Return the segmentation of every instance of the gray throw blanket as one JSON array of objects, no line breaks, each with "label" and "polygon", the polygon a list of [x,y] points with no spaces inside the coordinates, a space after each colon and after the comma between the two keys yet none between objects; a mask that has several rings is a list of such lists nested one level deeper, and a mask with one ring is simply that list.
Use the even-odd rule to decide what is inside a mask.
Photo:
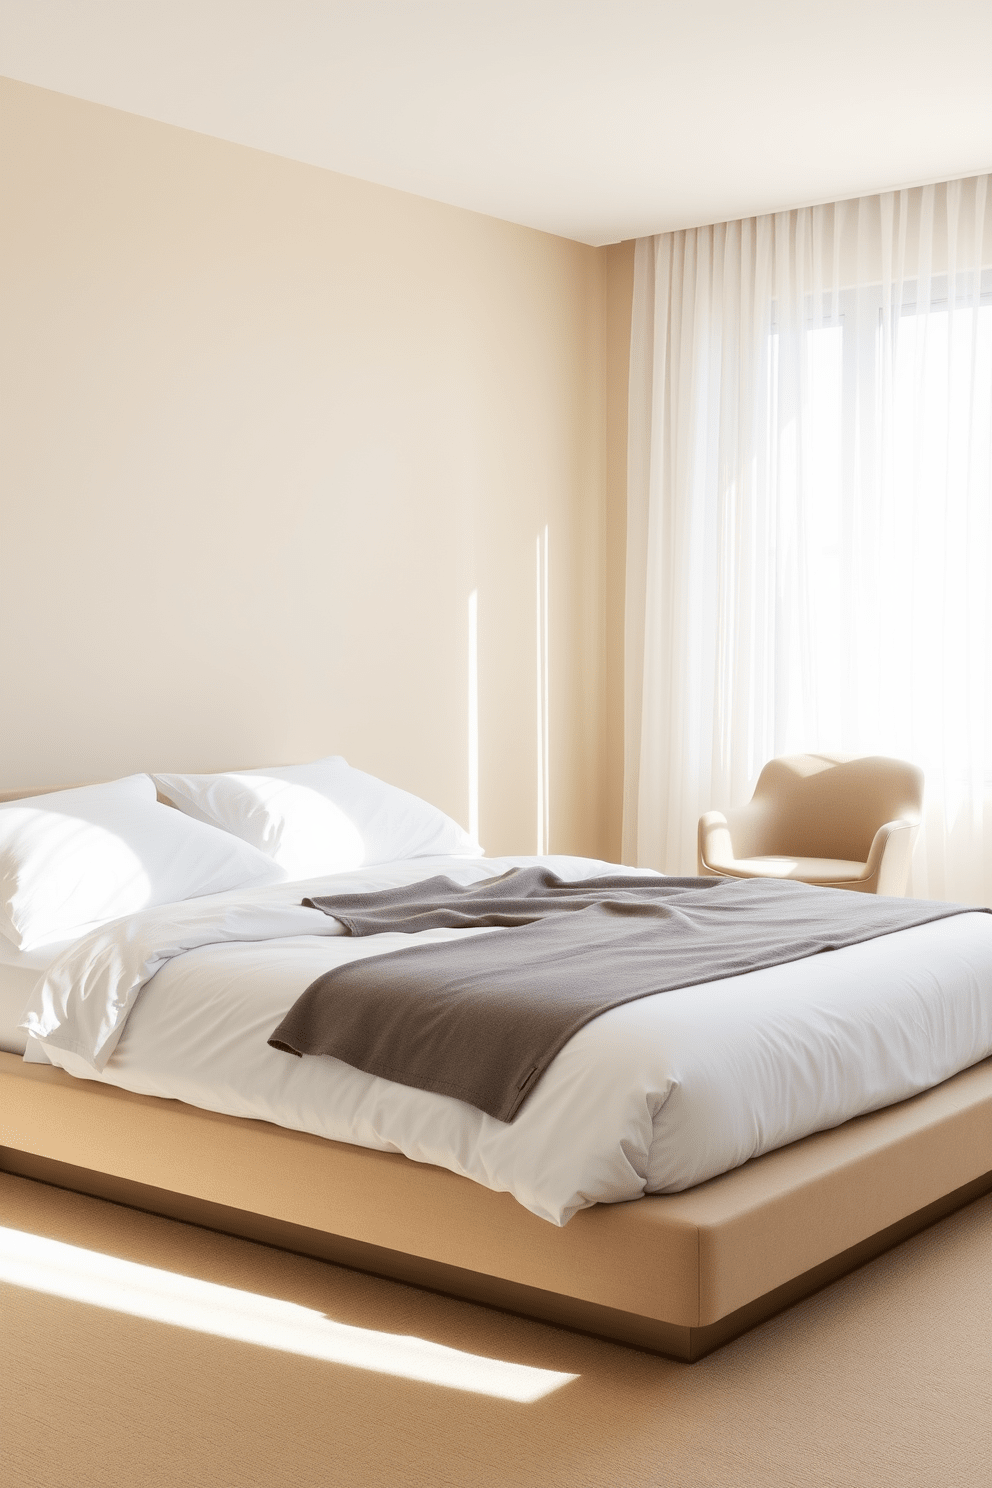
[{"label": "gray throw blanket", "polygon": [[323,974],[304,991],[267,1042],[288,1053],[330,1055],[370,1074],[463,1101],[508,1123],[555,1056],[580,1028],[609,1009],[653,994],[766,968],[972,910],[964,905],[880,897],[789,881],[611,876],[571,883],[538,866],[462,887],[442,876],[392,890],[304,900],[339,920],[354,935],[456,928],[505,927],[499,935],[473,935],[356,960]]}]

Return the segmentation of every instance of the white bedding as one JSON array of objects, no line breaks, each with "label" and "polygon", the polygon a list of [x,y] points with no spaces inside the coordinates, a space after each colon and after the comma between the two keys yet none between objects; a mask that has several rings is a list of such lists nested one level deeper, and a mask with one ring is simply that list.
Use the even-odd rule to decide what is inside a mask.
[{"label": "white bedding", "polygon": [[0,934],[0,1052],[24,1054],[27,1040],[27,1033],[20,1025],[30,998],[42,975],[74,941],[42,947],[32,951],[23,951],[16,947],[4,936]]},{"label": "white bedding", "polygon": [[[592,1021],[563,1048],[512,1124],[503,1124],[460,1102],[371,1077],[327,1057],[293,1058],[266,1045],[270,1033],[305,987],[333,964],[410,945],[410,936],[344,937],[324,915],[298,907],[303,893],[376,889],[444,872],[461,883],[500,873],[512,865],[545,861],[566,879],[618,870],[599,861],[559,858],[418,860],[144,912],[87,938],[60,958],[30,1001],[28,1058],[47,1058],[77,1075],[235,1115],[244,1115],[437,1164],[515,1197],[535,1214],[560,1226],[581,1207],[685,1189],[775,1147],[920,1092],[992,1053],[992,915],[980,913],[952,917],[806,960],[631,1002]],[[416,939],[442,939],[485,932],[432,931]]]}]

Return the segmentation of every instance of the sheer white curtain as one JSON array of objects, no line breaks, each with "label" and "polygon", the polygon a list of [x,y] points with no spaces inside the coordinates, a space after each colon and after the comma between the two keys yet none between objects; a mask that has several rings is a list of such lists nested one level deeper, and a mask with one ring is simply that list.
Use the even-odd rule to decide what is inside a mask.
[{"label": "sheer white curtain", "polygon": [[925,823],[914,861],[910,893],[992,904],[992,271],[992,177],[982,177],[658,236],[637,243],[631,355],[626,646],[625,859],[678,872],[695,872],[696,821],[703,811],[746,802],[762,764],[774,755],[811,750],[888,754],[917,762],[926,773]]}]

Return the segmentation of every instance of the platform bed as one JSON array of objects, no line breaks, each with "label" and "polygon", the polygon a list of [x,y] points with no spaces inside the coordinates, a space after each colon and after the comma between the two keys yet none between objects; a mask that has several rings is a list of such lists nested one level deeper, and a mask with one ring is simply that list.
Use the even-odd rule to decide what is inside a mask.
[{"label": "platform bed", "polygon": [[9,1172],[691,1361],[706,1354],[992,1188],[992,1057],[913,1098],[771,1152],[684,1192],[582,1209],[561,1229],[533,1215],[514,1198],[432,1165],[251,1119],[219,1114],[174,1100],[141,1095],[0,1052],[0,1170]]},{"label": "platform bed", "polygon": [[220,1115],[170,1100],[138,1095],[0,1053],[0,1169],[673,1356],[693,1361],[992,1188],[992,1058],[922,1094],[762,1156],[689,1191],[585,1209],[560,1229],[532,1215],[513,1199],[437,1167],[252,1120]]}]

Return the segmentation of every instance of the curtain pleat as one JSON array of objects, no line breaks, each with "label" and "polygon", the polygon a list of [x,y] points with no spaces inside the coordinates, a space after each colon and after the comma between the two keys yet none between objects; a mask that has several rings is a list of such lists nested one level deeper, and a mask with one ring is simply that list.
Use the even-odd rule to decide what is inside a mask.
[{"label": "curtain pleat", "polygon": [[926,774],[925,821],[909,892],[992,904],[992,193],[984,176],[658,236],[636,244],[630,383],[626,652],[624,857],[672,872],[693,872],[698,816],[747,801],[761,767],[772,756],[805,751],[888,754],[918,762]]}]

